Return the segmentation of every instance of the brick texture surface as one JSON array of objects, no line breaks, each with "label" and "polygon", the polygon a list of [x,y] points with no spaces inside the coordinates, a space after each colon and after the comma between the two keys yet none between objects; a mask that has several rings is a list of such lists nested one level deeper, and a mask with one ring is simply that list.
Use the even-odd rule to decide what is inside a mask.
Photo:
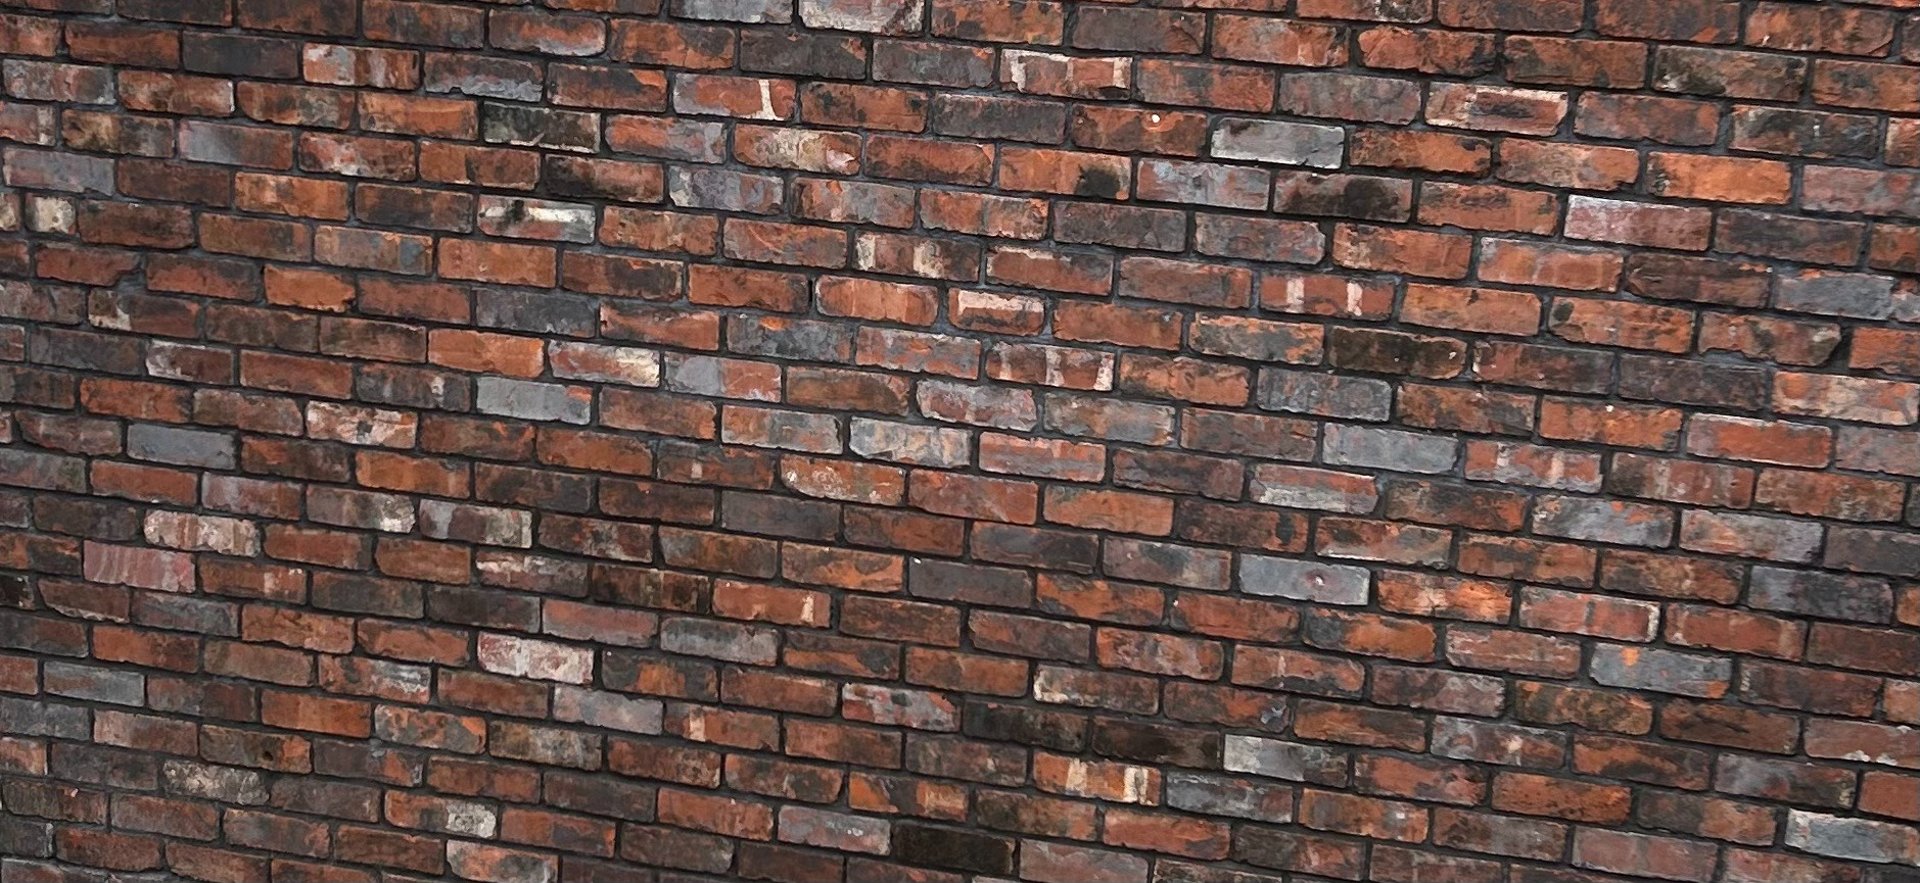
[{"label": "brick texture surface", "polygon": [[1920,2],[1877,0],[0,0],[0,883],[694,883],[1327,883],[1917,883],[1920,847]]}]

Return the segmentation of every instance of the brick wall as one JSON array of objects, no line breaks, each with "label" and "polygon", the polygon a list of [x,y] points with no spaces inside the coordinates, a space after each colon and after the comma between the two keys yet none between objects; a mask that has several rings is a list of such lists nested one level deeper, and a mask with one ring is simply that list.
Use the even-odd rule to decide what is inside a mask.
[{"label": "brick wall", "polygon": [[1144,883],[1917,883],[1920,847],[1920,3],[1641,0],[0,0],[0,856],[0,883],[690,883],[694,881]]}]

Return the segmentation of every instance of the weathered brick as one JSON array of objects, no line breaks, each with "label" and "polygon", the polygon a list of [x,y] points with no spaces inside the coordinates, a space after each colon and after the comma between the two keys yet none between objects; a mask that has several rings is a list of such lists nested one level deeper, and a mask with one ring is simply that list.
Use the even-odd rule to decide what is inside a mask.
[{"label": "weathered brick", "polygon": [[1230,119],[1217,124],[1212,137],[1212,156],[1223,159],[1246,160],[1285,165],[1339,168],[1345,149],[1345,132],[1338,127],[1248,119]]},{"label": "weathered brick", "polygon": [[1730,660],[1681,653],[1653,648],[1638,648],[1613,645],[1599,645],[1590,670],[1596,681],[1607,685],[1674,693],[1705,698],[1717,698],[1725,694],[1732,671]]}]

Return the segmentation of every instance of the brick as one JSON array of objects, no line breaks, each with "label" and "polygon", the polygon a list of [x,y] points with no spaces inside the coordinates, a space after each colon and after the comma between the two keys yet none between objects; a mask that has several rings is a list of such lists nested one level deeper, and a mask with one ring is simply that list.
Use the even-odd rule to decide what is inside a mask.
[{"label": "brick", "polygon": [[1763,470],[1756,486],[1756,501],[1761,508],[1796,514],[1856,521],[1891,521],[1899,516],[1898,486],[1844,476],[1827,476],[1784,470]]},{"label": "brick", "polygon": [[1716,698],[1726,692],[1732,668],[1723,660],[1650,648],[1645,649],[1604,645],[1593,661],[1592,673],[1596,681],[1608,685],[1661,691],[1706,698]]},{"label": "brick", "polygon": [[1282,77],[1280,88],[1280,105],[1283,110],[1302,115],[1405,125],[1417,117],[1420,103],[1420,88],[1417,82],[1397,78],[1357,76],[1339,73],[1299,72]]},{"label": "brick", "polygon": [[1920,384],[1817,374],[1783,373],[1775,377],[1773,397],[1775,410],[1781,413],[1821,417],[1891,425],[1909,425],[1920,419]]},{"label": "brick", "polygon": [[1249,119],[1229,119],[1216,125],[1211,142],[1211,155],[1222,159],[1245,160],[1281,165],[1339,168],[1344,151],[1345,133],[1339,127]]},{"label": "brick", "polygon": [[1443,127],[1537,135],[1547,135],[1557,131],[1569,112],[1567,96],[1563,93],[1536,90],[1450,84],[1444,84],[1434,89],[1426,113],[1426,122]]},{"label": "brick", "polygon": [[1452,234],[1341,224],[1336,229],[1333,247],[1333,257],[1336,264],[1350,268],[1388,272],[1402,272],[1412,275],[1444,279],[1465,278],[1471,257],[1471,243],[1468,238]]},{"label": "brick", "polygon": [[1566,235],[1575,239],[1684,250],[1703,250],[1708,244],[1711,217],[1705,210],[1576,196],[1569,199]]},{"label": "brick", "polygon": [[1576,866],[1600,870],[1617,870],[1629,867],[1667,879],[1701,881],[1712,879],[1715,850],[1709,846],[1671,838],[1604,831],[1597,829],[1583,829],[1576,832],[1573,848],[1573,862]]},{"label": "brick", "polygon": [[1261,556],[1242,556],[1241,589],[1251,594],[1266,595],[1350,605],[1364,604],[1369,596],[1369,574],[1362,568],[1345,565],[1320,565],[1302,561]]},{"label": "brick", "polygon": [[1287,213],[1359,218],[1384,221],[1405,221],[1412,215],[1413,192],[1408,182],[1395,179],[1353,175],[1282,172],[1275,175],[1274,208]]},{"label": "brick", "polygon": [[1656,154],[1650,162],[1649,173],[1654,192],[1665,196],[1727,202],[1771,204],[1781,204],[1787,201],[1790,187],[1789,172],[1785,164],[1764,160],[1741,160],[1698,157],[1681,154]]},{"label": "brick", "polygon": [[1629,262],[1626,289],[1643,296],[1660,300],[1686,300],[1742,306],[1758,306],[1766,301],[1770,277],[1762,267],[1705,259],[1658,255],[1636,255]]},{"label": "brick", "polygon": [[1212,205],[1234,208],[1263,209],[1268,203],[1268,178],[1263,172],[1230,166],[1217,166],[1194,163],[1155,160],[1142,163],[1140,167],[1139,196],[1144,199]]},{"label": "brick", "polygon": [[1920,852],[1920,835],[1909,827],[1884,822],[1840,817],[1794,810],[1789,813],[1784,841],[1790,845],[1817,854],[1855,861],[1911,863],[1914,856]]},{"label": "brick", "polygon": [[1830,540],[1831,545],[1823,557],[1823,564],[1861,572],[1910,576],[1917,569],[1912,558],[1914,544],[1909,536],[1900,532],[1859,528],[1836,528]]},{"label": "brick", "polygon": [[1676,99],[1633,96],[1607,96],[1591,94],[1582,98],[1576,113],[1575,131],[1580,134],[1599,138],[1630,139],[1642,138],[1668,144],[1695,145],[1710,143],[1717,137],[1718,122],[1716,110],[1710,104]]},{"label": "brick", "polygon": [[504,49],[562,56],[588,56],[597,54],[606,47],[605,23],[588,16],[570,16],[515,10],[497,10],[488,15],[488,38],[491,45]]},{"label": "brick", "polygon": [[[1662,547],[1670,542],[1674,534],[1675,520],[1672,511],[1659,507],[1620,502],[1601,503],[1569,497],[1543,497],[1537,501],[1532,518],[1534,531],[1540,534],[1623,544]],[[1616,476],[1621,461],[1616,460]]]},{"label": "brick", "polygon": [[1820,264],[1849,264],[1862,248],[1862,231],[1858,225],[1850,222],[1801,219],[1750,210],[1729,210],[1722,219],[1716,232],[1718,248],[1723,251],[1769,257],[1780,257]]}]

